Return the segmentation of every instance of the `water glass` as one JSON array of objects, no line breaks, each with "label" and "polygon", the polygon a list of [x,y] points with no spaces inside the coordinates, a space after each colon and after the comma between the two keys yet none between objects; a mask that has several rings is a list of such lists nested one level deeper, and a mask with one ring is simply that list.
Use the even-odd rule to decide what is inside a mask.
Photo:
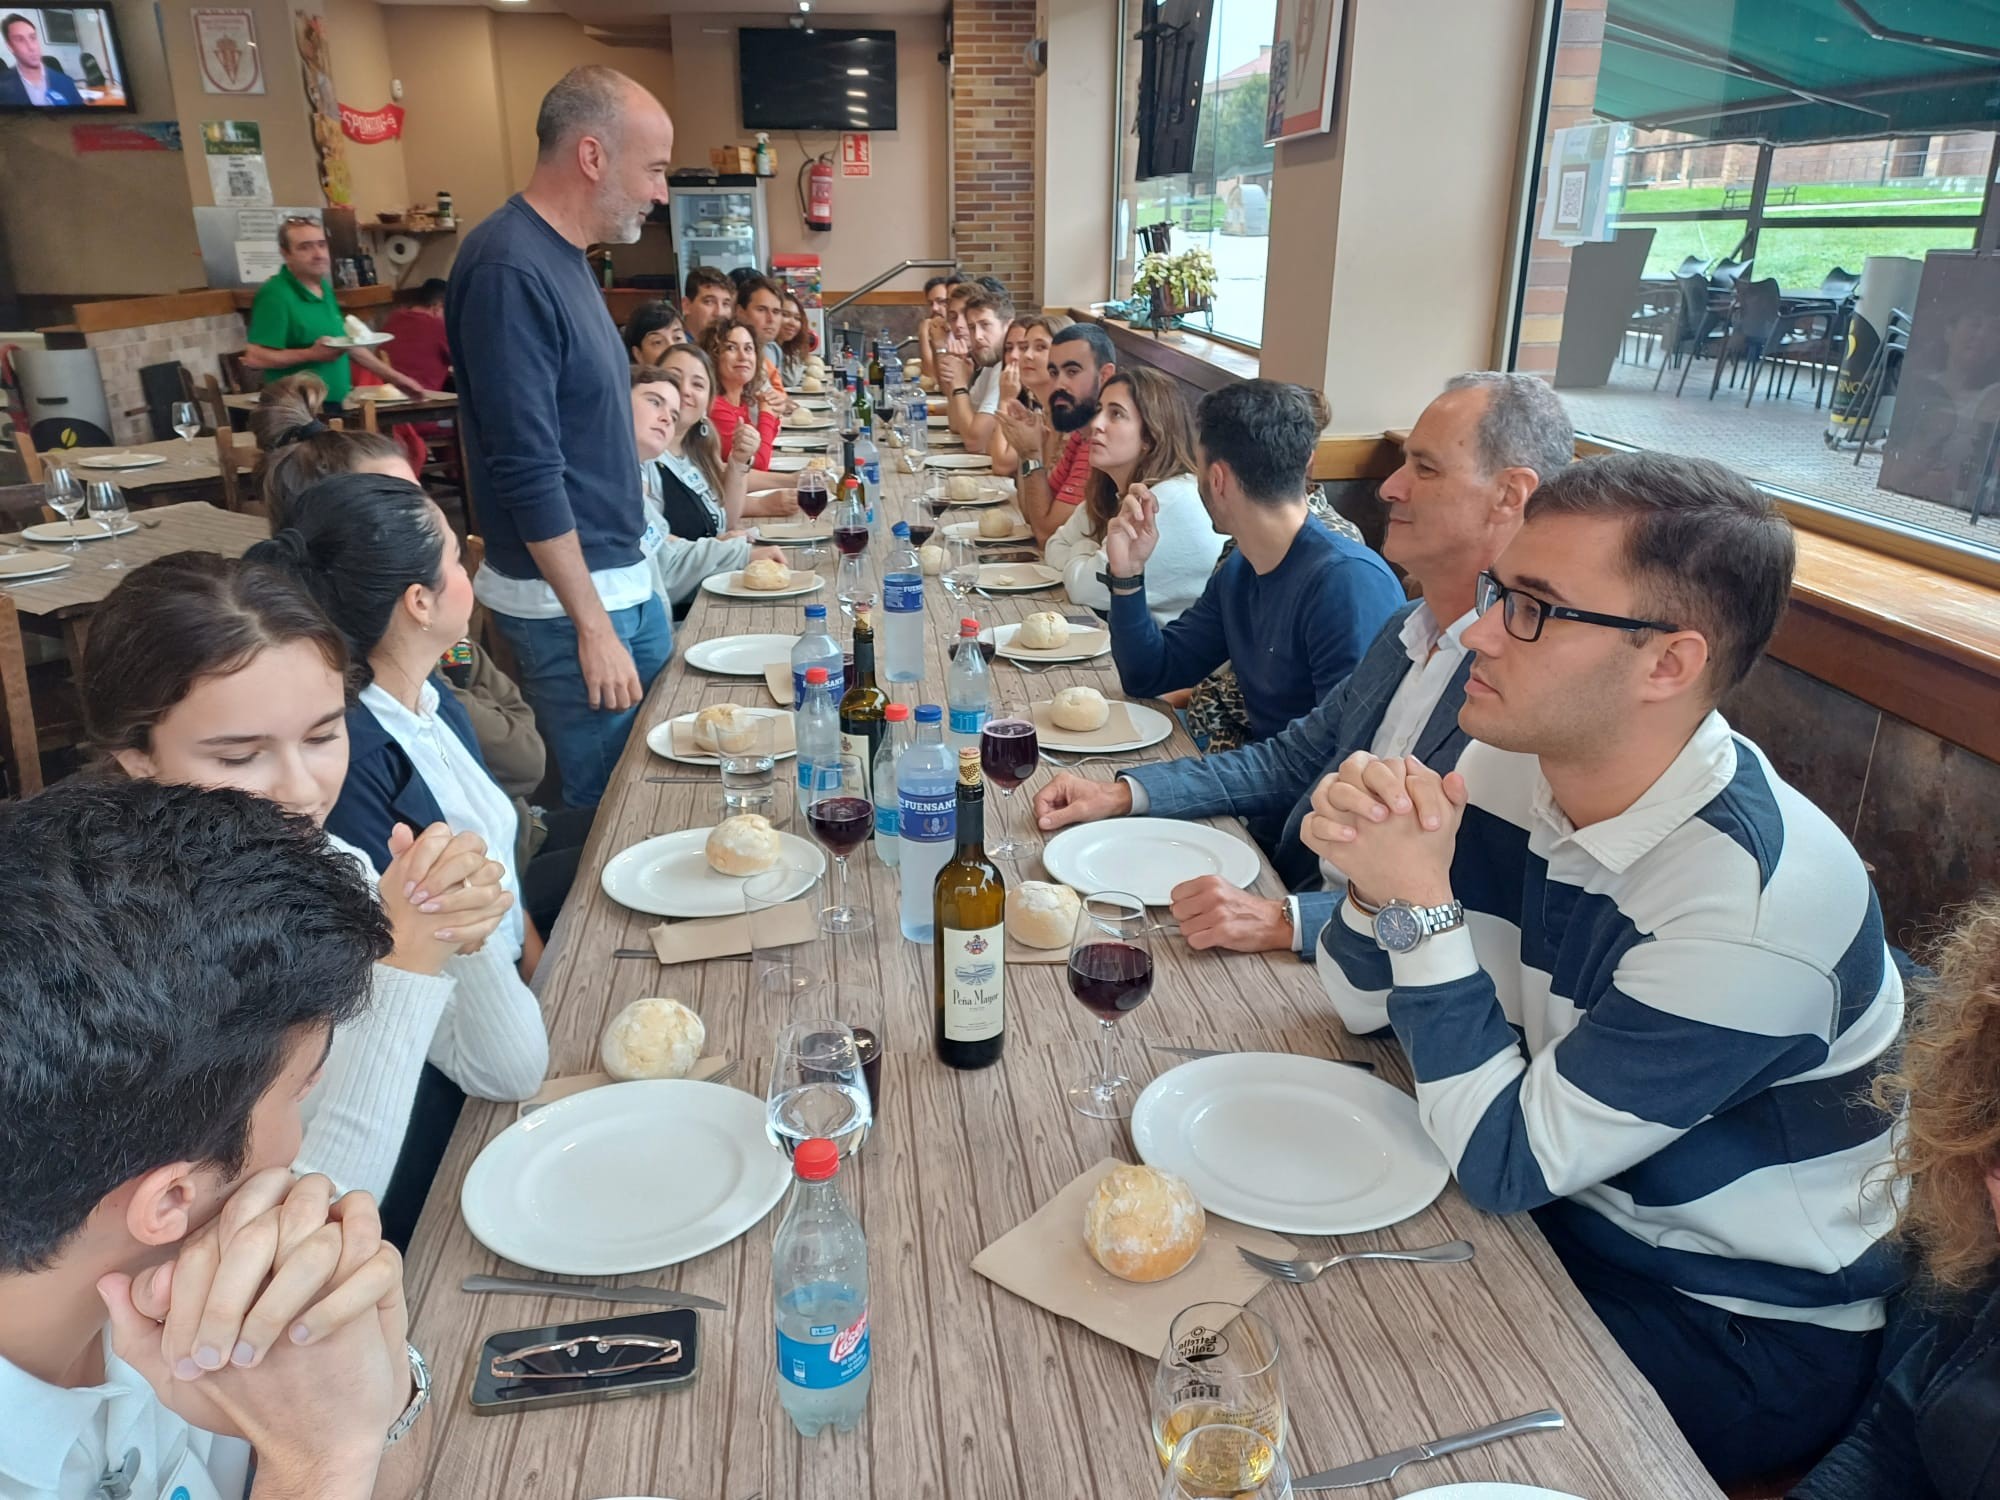
[{"label": "water glass", "polygon": [[[105,529],[107,536],[115,536],[130,525],[127,499],[122,488],[108,480],[93,480],[87,486],[87,502],[89,519]],[[124,570],[127,565],[122,559],[114,556],[113,560],[103,565],[105,570]]]},{"label": "water glass", "polygon": [[1227,1496],[1235,1500],[1289,1500],[1292,1494],[1290,1470],[1278,1446],[1260,1431],[1230,1424],[1211,1424],[1194,1428],[1181,1438],[1166,1461],[1166,1469],[1159,1500],[1203,1500],[1207,1497]]},{"label": "water glass", "polygon": [[972,596],[977,589],[980,563],[979,551],[975,541],[970,535],[959,535],[946,538],[946,566],[942,577],[947,593],[956,599],[964,599]]},{"label": "water glass", "polygon": [[845,554],[840,557],[836,580],[836,597],[843,614],[851,619],[858,610],[874,610],[879,602],[877,590],[865,556],[858,554]]},{"label": "water glass", "polygon": [[1073,1107],[1087,1117],[1104,1120],[1125,1119],[1131,1114],[1133,1090],[1129,1079],[1116,1072],[1114,1062],[1115,1021],[1150,997],[1154,973],[1151,935],[1155,926],[1143,901],[1129,893],[1105,892],[1084,896],[1077,918],[1069,954],[1067,976],[1071,993],[1098,1019],[1100,1046],[1097,1076],[1068,1090]]},{"label": "water glass", "polygon": [[738,730],[718,736],[718,753],[723,800],[723,817],[757,813],[775,822],[775,745],[779,720],[776,714],[755,714]]},{"label": "water glass", "polygon": [[[49,467],[45,469],[44,487],[46,504],[72,526],[83,506],[85,497],[83,488],[67,468]],[[80,551],[80,544],[73,534],[67,551]]]},{"label": "water glass", "polygon": [[202,423],[198,407],[191,401],[175,402],[172,411],[172,426],[185,443],[190,443],[201,431]]},{"label": "water glass", "polygon": [[[847,1025],[855,1041],[870,1102],[871,1127],[881,1119],[882,1107],[881,1058],[889,1042],[884,1022],[880,985],[862,977],[857,965],[843,962],[843,951],[851,946],[844,938],[832,942],[838,981],[824,984],[805,1000],[805,1007],[810,1013],[826,1015]],[[872,944],[872,921],[865,937]]]},{"label": "water glass", "polygon": [[872,1119],[872,1108],[855,1037],[848,1024],[830,1016],[794,1021],[783,1028],[777,1042],[767,1094],[767,1132],[773,1144],[792,1156],[800,1142],[817,1137],[832,1140],[843,1159],[861,1148]]},{"label": "water glass", "polygon": [[799,903],[809,912],[817,914],[823,903],[822,880],[811,872],[782,866],[744,881],[745,911],[750,930],[750,1000],[754,1008],[761,999],[772,999],[777,1004],[760,1014],[789,1014],[796,1010],[798,999],[828,980],[828,956],[817,936],[816,923],[810,925],[811,936],[795,942],[798,924],[785,909]]},{"label": "water glass", "polygon": [[[1156,1368],[1151,1398],[1151,1422],[1157,1457],[1169,1469],[1184,1440],[1198,1429],[1220,1425],[1247,1429],[1262,1436],[1276,1455],[1282,1454],[1287,1432],[1286,1398],[1279,1364],[1280,1344],[1276,1332],[1265,1318],[1237,1304],[1209,1302],[1186,1307],[1175,1317]],[[1226,1448],[1209,1449],[1211,1458],[1219,1458]]]}]

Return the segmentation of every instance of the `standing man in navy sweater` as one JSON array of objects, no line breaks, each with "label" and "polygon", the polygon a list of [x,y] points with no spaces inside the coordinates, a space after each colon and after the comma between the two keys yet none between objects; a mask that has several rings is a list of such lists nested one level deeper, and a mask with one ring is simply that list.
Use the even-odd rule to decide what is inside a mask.
[{"label": "standing man in navy sweater", "polygon": [[647,524],[630,412],[628,355],[584,255],[589,245],[635,243],[647,214],[665,201],[673,125],[656,98],[609,67],[585,66],[570,71],[544,97],[537,120],[538,158],[529,185],[467,235],[450,276],[445,318],[461,409],[471,493],[488,549],[474,589],[517,654],[522,687],[560,769],[567,803],[594,807],[628,736],[643,695],[672,652],[667,607],[654,594],[648,556],[663,540]]}]

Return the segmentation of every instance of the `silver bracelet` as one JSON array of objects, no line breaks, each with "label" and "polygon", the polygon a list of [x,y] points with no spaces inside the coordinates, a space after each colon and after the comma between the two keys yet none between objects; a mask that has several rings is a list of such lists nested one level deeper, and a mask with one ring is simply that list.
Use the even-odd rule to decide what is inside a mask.
[{"label": "silver bracelet", "polygon": [[427,1365],[419,1350],[412,1344],[406,1344],[407,1356],[415,1393],[409,1405],[388,1431],[384,1445],[385,1449],[395,1444],[409,1432],[429,1404],[431,1382]]}]

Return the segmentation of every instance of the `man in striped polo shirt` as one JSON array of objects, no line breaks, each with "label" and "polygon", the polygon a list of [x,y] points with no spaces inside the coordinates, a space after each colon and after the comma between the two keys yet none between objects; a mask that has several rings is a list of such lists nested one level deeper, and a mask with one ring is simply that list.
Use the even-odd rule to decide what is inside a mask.
[{"label": "man in striped polo shirt", "polygon": [[1901,1030],[1902,992],[1867,871],[1845,837],[1715,711],[1767,645],[1788,597],[1794,554],[1790,530],[1761,493],[1718,464],[1651,453],[1588,459],[1547,480],[1527,503],[1525,524],[1482,581],[1461,725],[1475,741],[1443,779],[1414,761],[1357,754],[1317,788],[1303,839],[1346,873],[1348,896],[1323,932],[1319,971],[1342,1021],[1357,1033],[1392,1027],[1413,1064],[1420,1116],[1471,1203],[1491,1213],[1532,1211],[1581,1290],[1724,1484],[1811,1459],[1836,1437],[1871,1381],[1885,1296],[1898,1282],[1891,1201],[1874,1180],[1890,1158],[1890,1124],[1865,1101]]}]

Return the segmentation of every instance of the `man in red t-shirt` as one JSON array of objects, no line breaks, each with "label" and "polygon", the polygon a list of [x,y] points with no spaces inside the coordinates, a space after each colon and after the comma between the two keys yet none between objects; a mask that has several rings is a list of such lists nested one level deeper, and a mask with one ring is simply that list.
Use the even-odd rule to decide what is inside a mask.
[{"label": "man in red t-shirt", "polygon": [[[1030,411],[1018,399],[1002,404],[997,416],[1005,439],[1022,458],[1016,474],[1017,506],[1040,544],[1045,544],[1082,502],[1090,469],[1088,425],[1097,414],[1099,391],[1117,372],[1115,348],[1102,328],[1093,323],[1076,323],[1056,334],[1049,353],[1052,382],[1046,401],[1047,412]],[[1052,466],[1045,467],[1042,458],[1049,428],[1068,437]]]},{"label": "man in red t-shirt", "polygon": [[427,391],[442,392],[450,390],[452,375],[443,314],[447,283],[441,277],[425,280],[414,301],[398,307],[384,322],[382,331],[394,335],[394,344],[385,351],[395,368],[420,383]]}]

